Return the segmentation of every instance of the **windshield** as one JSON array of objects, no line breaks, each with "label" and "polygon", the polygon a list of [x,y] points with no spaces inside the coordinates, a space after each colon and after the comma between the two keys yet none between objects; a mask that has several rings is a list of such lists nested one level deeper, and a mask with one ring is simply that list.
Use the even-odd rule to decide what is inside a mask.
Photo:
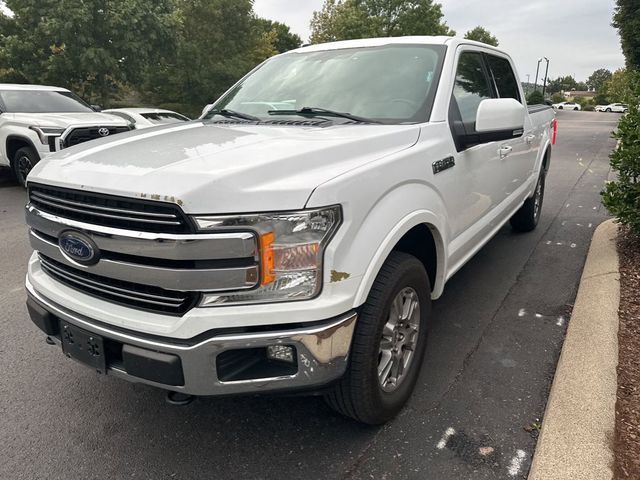
[{"label": "windshield", "polygon": [[70,92],[64,91],[28,90],[6,90],[0,92],[0,102],[5,112],[14,113],[63,113],[94,112],[91,108],[77,96]]},{"label": "windshield", "polygon": [[[298,110],[306,107],[319,108],[342,112],[385,123],[410,123],[427,121],[430,113],[446,47],[429,45],[391,45],[387,46],[344,49],[286,54],[269,60],[247,77],[214,105],[213,110],[228,110],[252,115],[264,119],[273,119],[273,110]],[[327,116],[333,121],[350,121]],[[211,118],[216,114],[211,112],[204,117]]]}]

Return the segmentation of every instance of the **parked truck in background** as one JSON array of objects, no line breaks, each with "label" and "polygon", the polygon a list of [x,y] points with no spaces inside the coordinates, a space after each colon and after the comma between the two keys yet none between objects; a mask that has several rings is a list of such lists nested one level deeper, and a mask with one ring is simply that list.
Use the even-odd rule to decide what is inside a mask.
[{"label": "parked truck in background", "polygon": [[545,106],[528,107],[511,58],[502,51],[484,44],[448,37],[406,37],[347,41],[304,47],[269,59],[238,82],[195,121],[128,133],[64,150],[37,164],[29,176],[26,215],[34,250],[27,273],[28,306],[33,322],[67,355],[103,373],[189,395],[288,392],[322,393],[334,409],[364,423],[379,424],[393,417],[407,401],[415,385],[425,351],[432,301],[441,296],[446,282],[508,221],[515,231],[532,231],[539,222],[556,126],[553,109]]},{"label": "parked truck in background", "polygon": [[10,167],[16,179],[22,185],[26,184],[27,175],[37,162],[54,152],[90,140],[128,131],[132,128],[128,122],[119,117],[98,112],[67,89],[47,86],[15,84],[0,84],[0,167]]}]

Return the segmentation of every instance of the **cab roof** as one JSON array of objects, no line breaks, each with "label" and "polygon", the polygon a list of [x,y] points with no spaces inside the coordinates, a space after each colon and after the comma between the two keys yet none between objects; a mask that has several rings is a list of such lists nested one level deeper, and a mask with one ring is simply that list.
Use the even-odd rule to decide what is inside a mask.
[{"label": "cab roof", "polygon": [[459,45],[464,44],[479,46],[495,50],[502,51],[488,44],[456,37],[444,36],[404,36],[402,37],[386,37],[350,40],[308,45],[299,48],[286,53],[295,53],[320,51],[353,48],[358,48],[373,47],[389,45],[415,44],[434,45],[447,45],[455,48]]}]

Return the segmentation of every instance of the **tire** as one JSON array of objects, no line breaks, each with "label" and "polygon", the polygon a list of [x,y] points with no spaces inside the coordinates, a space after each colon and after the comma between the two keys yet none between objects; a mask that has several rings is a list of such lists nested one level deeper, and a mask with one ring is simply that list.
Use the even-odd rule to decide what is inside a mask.
[{"label": "tire", "polygon": [[37,153],[30,147],[22,147],[16,151],[11,162],[12,171],[16,180],[21,186],[26,187],[26,179],[28,174],[34,166],[38,163],[40,159]]},{"label": "tire", "polygon": [[558,108],[559,110],[563,110],[564,109],[563,106],[559,106]]},{"label": "tire", "polygon": [[580,110],[576,107],[572,110],[576,111]]},{"label": "tire", "polygon": [[[363,423],[374,425],[385,423],[399,413],[411,395],[418,377],[426,348],[427,332],[427,322],[430,315],[431,306],[429,278],[422,263],[412,255],[394,251],[388,257],[375,280],[366,302],[360,309],[351,349],[349,366],[344,376],[324,398],[329,406],[340,413]],[[401,304],[403,312],[409,303],[415,306],[416,300],[418,308],[412,308],[407,320],[401,319],[406,315],[393,315]],[[398,355],[394,347],[402,354],[402,364],[406,365],[406,369],[395,369],[394,355]],[[396,308],[392,306],[397,299]],[[384,365],[391,366],[385,370]]]},{"label": "tire", "polygon": [[611,113],[612,111],[612,109],[611,108],[607,108],[606,111],[607,113]]},{"label": "tire", "polygon": [[540,173],[533,196],[527,199],[519,210],[511,217],[510,222],[511,225],[514,230],[520,232],[529,232],[535,229],[539,221],[541,214],[544,196],[545,186],[545,173],[544,170]]}]

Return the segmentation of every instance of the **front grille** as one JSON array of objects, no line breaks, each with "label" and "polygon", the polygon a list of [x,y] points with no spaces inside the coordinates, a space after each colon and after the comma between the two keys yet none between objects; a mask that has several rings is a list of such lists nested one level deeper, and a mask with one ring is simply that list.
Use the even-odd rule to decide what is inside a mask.
[{"label": "front grille", "polygon": [[62,188],[30,184],[29,195],[31,204],[42,211],[70,219],[88,223],[145,232],[168,233],[193,233],[194,229],[178,206],[170,203],[132,199],[125,197],[98,194]]},{"label": "front grille", "polygon": [[[119,126],[103,127],[95,126],[93,127],[81,127],[71,130],[66,136],[64,140],[63,148],[72,146],[92,140],[130,131],[130,126]],[[110,133],[107,135],[100,135],[99,131],[105,127]]]},{"label": "front grille", "polygon": [[43,271],[60,282],[70,287],[99,298],[131,307],[162,314],[179,315],[183,314],[195,306],[199,297],[198,293],[167,290],[161,288],[108,278],[70,267],[43,255],[39,254],[40,263]]}]

